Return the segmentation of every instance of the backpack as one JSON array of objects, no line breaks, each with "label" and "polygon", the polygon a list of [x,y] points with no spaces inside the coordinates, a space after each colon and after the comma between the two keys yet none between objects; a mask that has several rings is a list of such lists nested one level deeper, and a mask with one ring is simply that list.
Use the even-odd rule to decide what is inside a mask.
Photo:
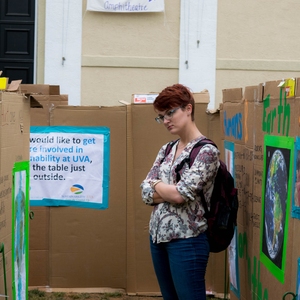
[{"label": "backpack", "polygon": [[[214,184],[213,190],[210,202],[210,209],[209,211],[202,189],[199,193],[205,212],[204,216],[207,220],[208,227],[207,232],[210,248],[210,252],[217,253],[227,249],[234,235],[235,229],[237,225],[238,199],[238,192],[234,185],[234,180],[227,168],[225,163],[220,160],[220,165],[218,169]],[[196,143],[190,153],[189,157],[185,159],[175,168],[176,178],[177,183],[180,179],[180,175],[179,172],[186,162],[191,167],[198,153],[203,146],[207,144],[211,144],[218,148],[211,140],[205,138]],[[165,153],[165,158],[170,152],[172,147],[178,140],[169,143],[166,148]],[[160,161],[163,162],[164,158]]]}]

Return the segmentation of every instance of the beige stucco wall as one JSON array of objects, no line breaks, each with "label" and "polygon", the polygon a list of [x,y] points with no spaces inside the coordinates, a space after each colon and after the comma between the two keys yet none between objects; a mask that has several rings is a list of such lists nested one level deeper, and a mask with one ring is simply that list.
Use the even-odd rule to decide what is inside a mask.
[{"label": "beige stucco wall", "polygon": [[300,37],[298,33],[300,26],[300,20],[299,16],[300,6],[300,2],[296,0],[277,1],[267,0],[239,1],[241,0],[223,0],[218,2],[217,46],[216,83],[216,103],[222,101],[222,88],[243,87],[249,85],[255,85],[267,81],[300,76],[300,61],[299,57],[300,47]]},{"label": "beige stucco wall", "polygon": [[165,1],[165,13],[106,13],[86,11],[86,0],[83,0],[82,52],[81,99],[81,105],[119,105],[119,100],[124,100],[130,102],[132,93],[158,92],[168,85],[178,82],[179,43],[180,13],[180,0]]},{"label": "beige stucco wall", "polygon": [[[165,0],[165,13],[135,13],[130,14],[91,12],[86,10],[86,0],[82,0],[82,32],[81,105],[118,105],[119,100],[130,101],[132,93],[157,92],[166,86],[179,81],[179,61],[180,11],[180,0]],[[300,19],[298,15],[300,4],[298,0],[275,1],[267,0],[255,0],[248,2],[236,0],[223,0],[218,2],[216,68],[216,100],[216,108],[222,100],[222,88],[242,87],[276,79],[300,76],[300,61],[298,57],[300,45],[300,38],[297,31],[300,26]],[[44,83],[44,66],[45,0],[38,0],[37,52],[36,83]]]}]

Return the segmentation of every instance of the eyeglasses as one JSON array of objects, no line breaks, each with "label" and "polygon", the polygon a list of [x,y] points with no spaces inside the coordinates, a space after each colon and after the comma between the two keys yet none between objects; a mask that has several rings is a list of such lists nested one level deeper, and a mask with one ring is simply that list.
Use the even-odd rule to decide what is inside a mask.
[{"label": "eyeglasses", "polygon": [[182,107],[178,107],[173,109],[172,109],[168,111],[167,111],[165,115],[160,115],[155,118],[155,120],[159,123],[163,123],[164,121],[164,119],[169,120],[171,120],[175,112],[180,108]]}]

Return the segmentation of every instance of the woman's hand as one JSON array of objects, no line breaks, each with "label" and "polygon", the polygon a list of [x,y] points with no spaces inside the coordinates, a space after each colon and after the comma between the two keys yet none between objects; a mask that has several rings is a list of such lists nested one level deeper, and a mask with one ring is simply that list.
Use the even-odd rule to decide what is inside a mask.
[{"label": "woman's hand", "polygon": [[[160,181],[161,182],[156,183],[154,187],[155,191],[153,198],[154,203],[157,203],[168,202],[172,204],[180,204],[184,202],[184,200],[180,193],[177,190],[175,185],[172,185],[166,184]],[[160,202],[156,202],[155,195],[156,194],[164,201]],[[157,201],[161,201],[158,197],[157,200]]]},{"label": "woman's hand", "polygon": [[156,192],[154,192],[153,197],[153,203],[155,204],[159,204],[165,202],[163,198],[161,198],[161,196]]}]

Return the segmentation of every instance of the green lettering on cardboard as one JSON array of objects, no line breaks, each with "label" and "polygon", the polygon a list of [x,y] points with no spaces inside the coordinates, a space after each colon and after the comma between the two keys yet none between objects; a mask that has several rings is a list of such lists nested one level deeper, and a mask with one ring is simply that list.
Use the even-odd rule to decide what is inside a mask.
[{"label": "green lettering on cardboard", "polygon": [[262,299],[262,283],[260,281],[260,262],[258,259],[258,269],[257,284],[257,293],[258,299]]},{"label": "green lettering on cardboard", "polygon": [[245,231],[242,235],[242,233],[239,234],[238,239],[238,253],[240,258],[244,258],[248,259],[248,248],[247,235]]},{"label": "green lettering on cardboard", "polygon": [[266,288],[264,291],[263,300],[268,300],[268,291]]},{"label": "green lettering on cardboard", "polygon": [[279,134],[281,131],[281,116],[283,112],[282,99],[282,94],[283,90],[284,89],[280,88],[280,92],[279,103],[277,110],[278,114],[278,128],[277,130]]},{"label": "green lettering on cardboard", "polygon": [[270,103],[270,94],[264,99],[263,104],[263,114],[262,131],[265,132],[267,131],[267,126],[266,113],[266,109],[269,107]]},{"label": "green lettering on cardboard", "polygon": [[280,93],[279,102],[278,106],[267,113],[267,110],[270,106],[270,94],[264,99],[263,104],[263,115],[262,128],[263,132],[267,132],[269,134],[273,133],[274,129],[274,123],[278,115],[277,133],[287,136],[289,135],[290,123],[291,118],[290,113],[290,104],[287,103],[286,92],[282,89],[280,89]]},{"label": "green lettering on cardboard", "polygon": [[270,94],[264,99],[263,104],[263,123],[262,125],[263,131],[268,133],[269,135],[273,130],[274,125],[274,121],[276,118],[276,110],[275,108],[267,114],[267,108],[269,108],[270,104]]},{"label": "green lettering on cardboard", "polygon": [[287,136],[289,135],[290,121],[290,104],[287,104],[286,93],[284,93],[284,112],[283,129],[283,135],[285,134]]},{"label": "green lettering on cardboard", "polygon": [[274,130],[274,122],[276,118],[277,113],[276,112],[276,108],[274,108],[271,112],[272,117],[271,118],[270,132],[268,133],[272,133]]},{"label": "green lettering on cardboard", "polygon": [[271,121],[272,114],[270,113],[268,113],[267,120],[267,133],[269,134],[271,131],[271,123],[272,119]]}]

